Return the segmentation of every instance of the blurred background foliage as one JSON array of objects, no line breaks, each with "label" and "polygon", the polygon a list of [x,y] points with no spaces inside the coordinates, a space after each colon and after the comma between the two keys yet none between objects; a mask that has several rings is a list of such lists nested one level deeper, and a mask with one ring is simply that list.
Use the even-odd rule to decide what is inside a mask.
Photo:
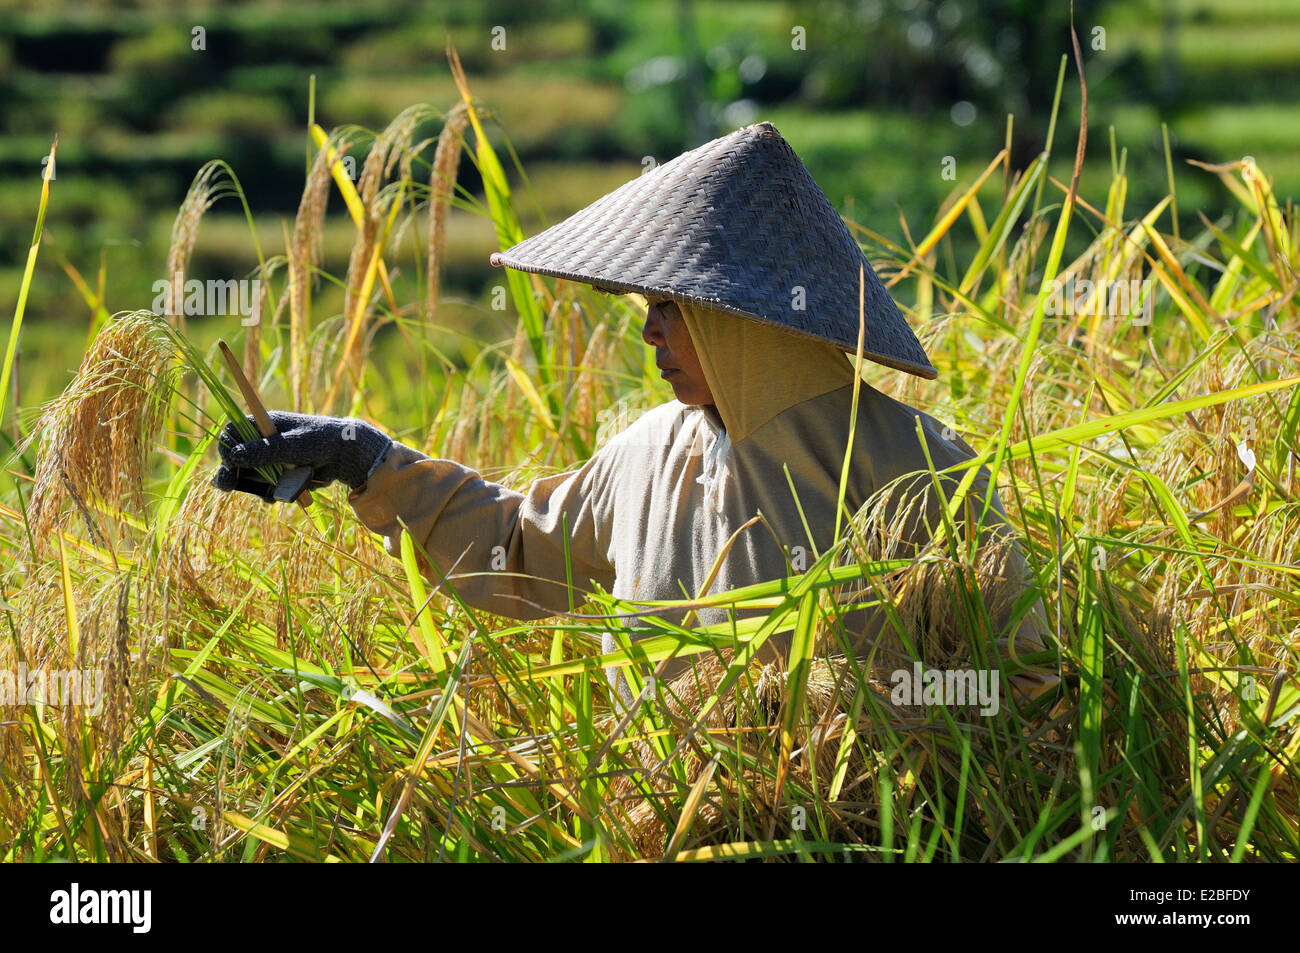
[{"label": "blurred background foliage", "polygon": [[[1013,168],[1023,168],[1044,145],[1061,56],[1069,50],[1067,0],[739,0],[529,0],[525,2],[251,2],[178,5],[170,1],[0,3],[0,298],[11,311],[34,219],[43,157],[58,134],[58,165],[43,251],[23,333],[28,404],[61,390],[83,347],[89,311],[64,268],[65,261],[93,283],[104,269],[108,311],[148,307],[164,263],[172,219],[196,170],[209,158],[225,158],[243,181],[267,255],[283,252],[282,222],[293,220],[305,174],[309,76],[316,75],[316,120],[327,128],[349,123],[377,130],[413,102],[447,109],[457,100],[443,52],[449,36],[465,63],[475,93],[498,117],[534,187],[535,198],[519,202],[527,232],[557,221],[639,173],[647,157],[658,161],[752,121],[769,119],[783,132],[841,212],[895,243],[908,244],[908,223],[931,223],[947,195],[973,180],[1012,133]],[[1300,194],[1300,5],[1290,0],[1075,0],[1075,19],[1089,76],[1091,140],[1083,188],[1110,180],[1109,126],[1128,158],[1130,208],[1150,208],[1168,190],[1161,122],[1169,126],[1181,217],[1217,219],[1233,205],[1218,179],[1181,160],[1224,162],[1253,154],[1283,199]],[[450,320],[509,336],[515,319],[484,304],[499,275],[486,263],[495,237],[489,220],[459,210],[450,216],[443,286]],[[246,277],[257,262],[238,201],[226,200],[204,218],[190,276],[201,278]],[[1071,66],[1054,143],[1052,174],[1068,182],[1078,113],[1078,85]],[[336,195],[327,217],[325,268],[338,272],[355,233]],[[342,292],[326,286],[317,306],[338,309]],[[476,170],[462,162],[460,185],[477,192]],[[505,49],[493,49],[494,28],[504,28]],[[956,179],[943,175],[947,156]]]}]

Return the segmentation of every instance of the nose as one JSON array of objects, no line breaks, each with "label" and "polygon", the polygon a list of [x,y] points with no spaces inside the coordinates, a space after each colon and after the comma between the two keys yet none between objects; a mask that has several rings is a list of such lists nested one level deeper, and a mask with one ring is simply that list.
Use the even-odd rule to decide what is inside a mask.
[{"label": "nose", "polygon": [[660,306],[658,303],[651,303],[648,308],[646,317],[642,330],[643,341],[648,345],[656,347],[662,346],[666,343]]}]

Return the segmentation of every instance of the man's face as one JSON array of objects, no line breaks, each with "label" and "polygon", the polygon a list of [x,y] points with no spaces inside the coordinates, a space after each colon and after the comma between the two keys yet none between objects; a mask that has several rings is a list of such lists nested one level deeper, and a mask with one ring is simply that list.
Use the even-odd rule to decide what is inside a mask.
[{"label": "man's face", "polygon": [[655,348],[656,365],[660,368],[662,377],[670,383],[678,400],[686,405],[713,405],[714,399],[698,359],[692,339],[677,304],[666,299],[649,298],[649,306],[642,334],[644,342]]}]

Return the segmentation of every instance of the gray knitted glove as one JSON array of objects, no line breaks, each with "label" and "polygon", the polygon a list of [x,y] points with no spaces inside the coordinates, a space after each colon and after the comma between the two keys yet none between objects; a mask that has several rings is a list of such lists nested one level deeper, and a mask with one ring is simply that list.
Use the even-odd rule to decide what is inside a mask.
[{"label": "gray knitted glove", "polygon": [[269,415],[278,432],[273,436],[245,442],[232,423],[228,423],[218,437],[218,448],[222,463],[211,482],[222,491],[238,490],[271,500],[274,487],[263,479],[254,468],[271,465],[310,467],[313,472],[307,488],[318,488],[339,480],[355,491],[364,485],[372,469],[382,458],[393,442],[386,434],[362,420],[271,411]]}]

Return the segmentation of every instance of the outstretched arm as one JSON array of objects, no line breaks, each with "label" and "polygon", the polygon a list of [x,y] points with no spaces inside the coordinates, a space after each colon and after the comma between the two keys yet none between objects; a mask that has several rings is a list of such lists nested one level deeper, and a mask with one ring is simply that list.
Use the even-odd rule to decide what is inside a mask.
[{"label": "outstretched arm", "polygon": [[348,498],[361,522],[383,537],[387,552],[399,556],[402,522],[435,564],[431,569],[420,559],[425,573],[435,582],[456,566],[450,582],[469,605],[518,619],[540,618],[570,608],[565,557],[566,528],[573,585],[581,591],[593,580],[610,589],[614,571],[607,558],[606,518],[599,508],[601,471],[596,457],[579,470],[539,479],[524,494],[483,479],[476,471],[450,460],[431,459],[402,443],[394,443],[370,474],[365,485]]},{"label": "outstretched arm", "polygon": [[231,424],[218,440],[222,463],[212,482],[220,489],[245,491],[270,501],[272,488],[255,469],[272,465],[311,467],[313,487],[339,481],[353,490],[348,499],[359,519],[383,537],[387,552],[400,557],[403,525],[433,564],[420,555],[421,571],[435,583],[451,572],[450,583],[465,601],[476,608],[519,619],[541,618],[570,608],[568,577],[579,590],[594,581],[610,589],[614,574],[608,558],[609,513],[600,503],[604,469],[599,454],[578,471],[539,479],[523,494],[483,479],[477,472],[454,461],[431,459],[358,419],[271,412],[276,435],[244,442]]}]

